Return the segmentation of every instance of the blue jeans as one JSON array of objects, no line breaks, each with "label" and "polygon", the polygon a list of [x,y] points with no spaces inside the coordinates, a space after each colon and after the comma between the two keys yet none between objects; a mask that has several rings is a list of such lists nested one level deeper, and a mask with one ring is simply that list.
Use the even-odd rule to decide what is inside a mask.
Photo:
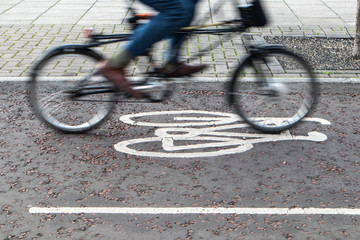
[{"label": "blue jeans", "polygon": [[170,48],[167,61],[170,62],[176,62],[178,57],[181,44],[184,39],[184,36],[179,34],[173,34],[174,32],[183,27],[189,26],[193,18],[196,4],[198,0],[140,0],[140,1],[156,10],[158,13],[151,21],[135,30],[133,38],[125,49],[134,57],[144,55],[146,55],[153,44],[166,38],[170,38],[171,40]]}]

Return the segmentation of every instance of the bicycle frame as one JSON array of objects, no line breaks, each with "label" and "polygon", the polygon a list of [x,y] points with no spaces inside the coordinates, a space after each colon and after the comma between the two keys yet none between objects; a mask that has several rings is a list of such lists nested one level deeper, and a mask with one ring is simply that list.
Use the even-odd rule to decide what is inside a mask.
[{"label": "bicycle frame", "polygon": [[[266,25],[267,21],[265,14],[261,5],[260,0],[252,0],[251,4],[237,6],[241,18],[220,22],[209,24],[195,24],[195,26],[191,26],[182,28],[174,34],[185,34],[189,35],[198,34],[210,34],[217,35],[226,33],[239,32],[245,32],[246,29],[253,26],[260,27]],[[107,35],[97,34],[91,36],[91,40],[88,45],[88,47],[94,47],[106,44],[129,40],[133,34],[117,34]],[[128,9],[132,14],[132,17],[128,18],[128,23],[130,23],[133,29],[139,26],[138,20],[146,20],[150,19],[156,15],[152,14],[136,14],[134,9],[131,3]],[[224,26],[225,25],[230,25],[226,28],[222,29],[217,28],[213,29],[203,29],[203,28]],[[236,24],[236,26],[230,26],[231,24]],[[108,41],[102,41],[104,40],[110,40]]]},{"label": "bicycle frame", "polygon": [[[202,34],[207,34],[220,35],[226,33],[240,32],[244,32],[246,29],[243,24],[243,19],[235,19],[232,20],[210,24],[199,25],[181,28],[179,31],[175,32],[175,34],[183,34],[187,35]],[[123,41],[127,41],[131,39],[132,35],[131,32],[127,34],[97,34],[91,35],[90,41],[83,45],[90,48],[99,46]],[[235,23],[238,25],[234,26],[228,27],[224,29],[201,29],[204,28],[216,26],[217,27],[233,24]]]},{"label": "bicycle frame", "polygon": [[[52,49],[53,54],[74,53],[85,51],[99,60],[105,58],[99,53],[91,49],[92,48],[100,46],[125,41],[129,41],[132,37],[133,33],[126,33],[122,34],[88,34],[89,42],[82,44],[63,45]],[[183,34],[188,36],[200,34],[219,35],[223,35],[227,33],[243,33],[251,24],[248,23],[249,20],[239,18],[231,20],[208,24],[203,24],[181,28],[181,29],[173,34]],[[79,97],[88,95],[104,93],[117,90],[106,87],[84,87],[83,83],[85,83],[88,77],[98,74],[97,72],[93,72],[86,78],[79,82],[78,88],[71,90],[75,97]],[[150,20],[155,15],[149,14],[135,14],[135,13],[131,6],[129,9],[134,15],[130,18],[127,19],[133,30],[134,29],[140,26],[138,20]],[[194,60],[204,55],[214,48],[218,47],[225,39],[221,39],[201,50],[195,55],[188,59],[190,61]],[[242,15],[248,16],[249,9],[252,10],[252,5],[247,5],[245,6],[237,6]],[[250,48],[250,54],[253,54],[254,48]],[[37,70],[35,67],[32,76]],[[148,75],[154,74],[151,71]],[[216,27],[214,28],[207,29],[210,27]],[[81,92],[82,90],[86,90],[85,92]],[[47,55],[43,56],[46,58]]]},{"label": "bicycle frame", "polygon": [[[127,93],[121,91],[117,92],[111,81],[103,77],[101,73],[93,67],[99,61],[104,60],[104,56],[93,48],[101,45],[130,40],[134,36],[130,33],[120,34],[92,34],[91,30],[83,30],[83,34],[91,40],[83,44],[59,46],[50,50],[39,59],[31,72],[30,91],[30,100],[34,108],[35,113],[45,122],[54,128],[66,132],[77,133],[87,131],[98,125],[105,120],[114,109],[114,103],[126,98],[126,102],[160,102],[166,99],[174,90],[172,84],[179,82],[174,79],[168,80],[168,75],[157,68],[143,73],[138,81],[131,83],[133,90],[138,90],[144,93],[147,97],[140,100],[128,101],[129,97]],[[290,128],[303,119],[311,110],[316,102],[318,91],[316,80],[309,65],[303,58],[279,45],[253,44],[245,38],[245,49],[249,52],[234,69],[228,89],[228,101],[234,108],[242,119],[256,129],[268,133],[277,133]],[[194,50],[199,54],[193,54],[185,60],[191,61],[207,53],[214,48],[238,35],[233,33],[243,33],[248,27],[255,26],[260,27],[267,23],[260,4],[260,0],[252,0],[252,4],[245,6],[238,6],[242,18],[210,24],[199,24],[181,29],[173,34],[183,34],[186,38],[195,34],[220,35],[218,41],[212,42],[205,48],[199,46],[200,51]],[[47,77],[58,76],[65,77],[64,81],[52,81]],[[147,19],[152,15],[142,13],[140,20]],[[296,76],[302,79],[293,85],[292,81]],[[73,84],[69,78],[78,77]],[[149,60],[157,59],[148,54]],[[135,18],[134,27],[139,26]],[[77,101],[82,101],[81,105],[73,103]],[[74,68],[66,63],[74,63]],[[290,79],[286,79],[289,73]],[[298,83],[302,85],[299,89]]]},{"label": "bicycle frame", "polygon": [[[94,34],[90,36],[90,39],[87,43],[83,44],[63,45],[56,48],[53,51],[61,53],[65,52],[70,54],[79,51],[87,51],[93,55],[96,55],[98,59],[104,58],[97,52],[90,49],[96,47],[103,45],[125,41],[129,41],[133,35],[130,33],[126,33],[124,34]],[[184,34],[190,36],[196,34],[206,34],[221,35],[226,33],[239,32],[244,32],[246,28],[245,28],[242,19],[235,19],[233,20],[227,21],[210,24],[205,24],[196,26],[186,27],[181,29],[174,34]],[[115,89],[111,89],[107,87],[83,87],[83,83],[86,82],[87,77],[84,80],[80,81],[78,86],[78,90],[74,89],[73,91],[74,97],[78,97],[95,94],[99,94],[112,91],[115,91]],[[206,53],[213,48],[219,46],[222,40],[216,42],[201,51],[196,55],[192,58],[195,59],[202,56]],[[217,28],[209,29],[203,29],[209,27],[214,27],[225,26],[228,25],[228,27],[221,29]],[[89,74],[92,76],[97,74],[96,72]],[[233,24],[237,24],[234,27]],[[35,71],[38,69],[34,69],[34,73]]]}]

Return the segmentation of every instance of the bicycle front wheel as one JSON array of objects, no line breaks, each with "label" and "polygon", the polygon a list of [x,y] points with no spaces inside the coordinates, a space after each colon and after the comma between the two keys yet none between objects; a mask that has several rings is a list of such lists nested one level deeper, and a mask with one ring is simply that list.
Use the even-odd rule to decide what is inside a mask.
[{"label": "bicycle front wheel", "polygon": [[30,99],[33,109],[37,116],[50,126],[58,130],[69,133],[79,133],[87,131],[99,125],[112,111],[115,104],[115,92],[112,84],[104,77],[96,73],[95,68],[95,64],[103,58],[98,54],[88,49],[56,49],[43,57],[35,66],[31,76],[30,87]]},{"label": "bicycle front wheel", "polygon": [[262,132],[275,133],[281,132],[294,126],[310,112],[314,105],[318,94],[318,90],[315,77],[307,63],[299,56],[283,48],[265,48],[261,52],[249,55],[238,67],[234,73],[230,86],[230,103],[234,106],[236,111],[249,125]]}]

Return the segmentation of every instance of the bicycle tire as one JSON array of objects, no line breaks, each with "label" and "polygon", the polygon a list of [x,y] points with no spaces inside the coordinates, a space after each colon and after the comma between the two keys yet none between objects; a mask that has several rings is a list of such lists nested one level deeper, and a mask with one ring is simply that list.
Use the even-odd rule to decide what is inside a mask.
[{"label": "bicycle tire", "polygon": [[35,65],[32,71],[29,86],[30,101],[34,112],[42,121],[53,128],[66,133],[81,133],[92,129],[98,126],[110,115],[114,108],[116,93],[115,91],[110,91],[105,93],[77,95],[74,93],[80,89],[83,91],[92,91],[106,88],[113,89],[112,83],[100,75],[99,76],[93,75],[96,63],[103,59],[101,55],[87,48],[83,48],[73,45],[59,47],[51,50],[40,59]]},{"label": "bicycle tire", "polygon": [[296,54],[282,47],[269,46],[262,47],[259,51],[249,55],[239,64],[232,77],[229,92],[229,100],[242,119],[254,128],[263,132],[270,133],[278,133],[291,128],[300,122],[314,108],[318,95],[318,87],[316,79],[310,67],[304,59]]}]

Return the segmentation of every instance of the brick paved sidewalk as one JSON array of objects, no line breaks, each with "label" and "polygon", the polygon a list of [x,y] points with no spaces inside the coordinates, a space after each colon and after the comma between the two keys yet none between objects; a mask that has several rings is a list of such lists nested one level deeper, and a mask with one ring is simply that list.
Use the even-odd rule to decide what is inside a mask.
[{"label": "brick paved sidewalk", "polygon": [[[1,43],[0,48],[1,51],[0,56],[0,77],[21,77],[28,76],[29,70],[34,61],[45,51],[53,47],[64,44],[72,44],[83,43],[87,40],[81,37],[81,29],[86,26],[76,25],[7,25],[5,26],[0,26],[1,32],[0,39]],[[207,55],[202,58],[202,62],[209,64],[211,67],[200,76],[204,77],[212,77],[221,78],[229,76],[231,69],[245,53],[240,36],[236,36],[230,42],[223,46],[213,50]],[[330,27],[326,29],[318,27],[314,28],[286,27],[282,28],[276,27],[269,27],[264,29],[251,29],[251,33],[255,36],[277,36],[281,35],[292,36],[312,36],[335,37],[352,37],[355,29]],[[97,31],[111,34],[114,33],[124,32],[125,27],[121,25],[95,25],[94,27]],[[116,52],[118,48],[121,48],[121,43],[117,43],[98,47],[97,50],[101,52],[106,56],[110,56]],[[148,67],[146,58],[141,58],[141,61],[137,61],[130,69],[133,74],[143,71]],[[199,36],[202,48],[219,38],[215,36]],[[164,52],[164,42],[155,46],[155,54],[158,58],[158,63],[160,63],[160,58]],[[184,52],[189,52],[194,55],[196,50],[188,45]],[[354,71],[341,71],[345,78],[347,73],[354,77]],[[326,74],[322,74],[321,77],[331,77],[331,75]],[[338,76],[339,72],[331,72]]]},{"label": "brick paved sidewalk", "polygon": [[[35,0],[15,0],[10,3],[0,2],[0,77],[22,77],[27,76],[30,68],[33,63],[43,52],[52,47],[64,44],[84,43],[85,39],[81,37],[81,30],[85,27],[91,27],[100,32],[109,33],[118,33],[126,31],[126,25],[119,24],[122,20],[119,16],[125,16],[126,3],[122,1],[104,0]],[[302,0],[300,4],[298,0],[263,0],[272,20],[271,24],[265,28],[253,28],[249,31],[256,36],[277,36],[281,35],[300,36],[335,37],[346,38],[353,37],[355,32],[354,24],[356,0],[349,0],[345,2],[338,0]],[[245,53],[240,36],[236,36],[233,40],[226,45],[211,51],[208,56],[203,57],[202,61],[213,66],[200,76],[222,78],[229,76],[231,69]],[[112,44],[97,48],[106,56],[111,56],[122,44]],[[134,74],[147,69],[146,58],[134,64],[131,68]],[[202,45],[210,44],[217,37],[211,36],[202,36],[198,39]],[[357,72],[340,71],[336,72],[336,76],[358,76]],[[218,13],[217,16],[231,15],[230,6],[225,6],[222,13]],[[164,47],[163,43],[156,45],[156,53],[160,57]],[[329,73],[319,77],[332,77]],[[192,52],[197,51],[189,48],[185,52]],[[203,7],[204,11],[210,10]]]}]

